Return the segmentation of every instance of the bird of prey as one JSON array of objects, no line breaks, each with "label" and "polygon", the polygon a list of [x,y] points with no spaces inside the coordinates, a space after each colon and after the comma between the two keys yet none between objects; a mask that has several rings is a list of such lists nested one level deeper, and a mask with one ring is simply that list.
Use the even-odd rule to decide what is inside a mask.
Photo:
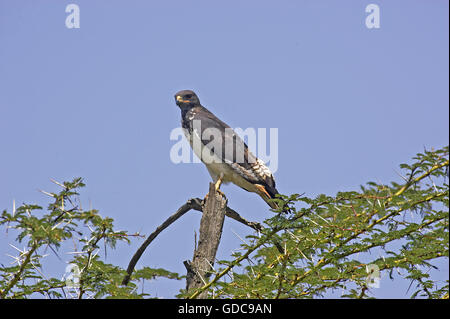
[{"label": "bird of prey", "polygon": [[215,184],[215,188],[218,192],[221,184],[231,182],[247,191],[257,193],[271,208],[276,209],[278,208],[275,203],[269,200],[274,198],[278,192],[275,186],[275,181],[271,172],[264,162],[251,153],[247,146],[237,134],[225,123],[218,118],[201,104],[197,95],[192,90],[182,90],[175,94],[176,104],[181,108],[181,122],[184,133],[195,153],[206,166]]}]

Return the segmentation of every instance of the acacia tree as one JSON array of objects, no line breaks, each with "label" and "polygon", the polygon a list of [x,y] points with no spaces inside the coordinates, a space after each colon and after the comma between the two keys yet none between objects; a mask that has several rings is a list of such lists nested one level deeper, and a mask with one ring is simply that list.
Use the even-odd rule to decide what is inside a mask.
[{"label": "acacia tree", "polygon": [[[257,229],[256,233],[248,236],[240,251],[233,254],[229,260],[222,260],[211,266],[208,277],[202,285],[178,293],[180,298],[310,298],[324,296],[336,289],[342,290],[342,296],[352,298],[366,298],[371,296],[371,289],[380,274],[388,274],[392,277],[395,270],[411,282],[411,297],[449,298],[449,285],[432,277],[428,271],[437,259],[444,258],[448,261],[449,237],[448,146],[442,149],[418,153],[411,164],[401,164],[403,182],[387,184],[369,182],[358,191],[338,193],[334,196],[319,195],[315,199],[296,194],[275,199],[281,208],[261,225],[245,221],[227,206],[226,215]],[[132,272],[104,262],[100,250],[101,243],[113,249],[118,241],[128,242],[141,235],[114,230],[112,218],[102,218],[96,210],[83,210],[79,205],[77,190],[84,185],[79,177],[70,182],[58,183],[62,189],[59,193],[47,193],[53,200],[45,210],[36,205],[23,205],[11,212],[3,211],[0,221],[3,230],[17,233],[16,241],[25,246],[14,258],[15,264],[11,266],[0,265],[0,298],[29,298],[41,294],[51,298],[102,298],[107,297],[140,298],[149,296],[137,289],[141,281],[162,277],[179,280],[185,277],[167,270],[145,267]],[[75,278],[48,278],[43,274],[42,263],[43,253],[49,249],[56,252],[68,240],[77,242],[80,249],[71,262],[75,269]],[[191,200],[181,208],[183,214],[191,208],[201,210],[201,203]],[[128,284],[122,284],[125,276]]]}]

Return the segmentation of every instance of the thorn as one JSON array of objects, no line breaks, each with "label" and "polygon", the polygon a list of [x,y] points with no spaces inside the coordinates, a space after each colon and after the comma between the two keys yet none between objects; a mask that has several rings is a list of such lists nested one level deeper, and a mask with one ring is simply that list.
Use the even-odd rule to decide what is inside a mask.
[{"label": "thorn", "polygon": [[207,258],[204,258],[211,268],[213,273],[216,274],[217,274],[217,271],[215,270],[213,266]]},{"label": "thorn", "polygon": [[12,247],[18,251],[22,254],[23,254],[23,251],[18,248],[10,243],[7,244]]},{"label": "thorn", "polygon": [[400,174],[397,170],[394,169],[394,172],[406,182],[408,182],[408,179]]},{"label": "thorn", "polygon": [[50,177],[50,181],[57,185],[62,187],[62,188],[66,189],[67,187],[62,184],[59,182],[58,182],[55,180],[51,178]]},{"label": "thorn", "polygon": [[248,245],[248,243],[243,239],[232,229],[231,230],[235,235],[236,236],[245,244]]},{"label": "thorn", "polygon": [[38,191],[44,194],[54,198],[56,196],[54,194],[47,192],[43,190],[38,189]]}]

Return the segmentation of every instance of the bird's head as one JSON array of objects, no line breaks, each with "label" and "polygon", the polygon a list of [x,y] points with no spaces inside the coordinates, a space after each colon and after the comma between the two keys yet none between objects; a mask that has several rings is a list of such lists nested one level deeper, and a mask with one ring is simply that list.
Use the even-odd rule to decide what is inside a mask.
[{"label": "bird's head", "polygon": [[189,90],[184,90],[177,92],[175,95],[176,104],[183,110],[187,110],[193,107],[200,105],[200,103],[199,99],[195,93],[193,91]]}]

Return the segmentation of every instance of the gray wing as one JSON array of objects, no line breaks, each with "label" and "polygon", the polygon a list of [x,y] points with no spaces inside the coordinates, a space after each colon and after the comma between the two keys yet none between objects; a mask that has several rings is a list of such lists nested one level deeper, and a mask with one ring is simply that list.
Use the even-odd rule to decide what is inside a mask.
[{"label": "gray wing", "polygon": [[[190,118],[190,130],[195,132],[197,136],[201,137],[201,143],[208,148],[211,153],[212,153],[223,162],[230,165],[230,167],[248,181],[252,183],[264,185],[269,192],[273,196],[278,193],[275,187],[275,183],[272,174],[265,164],[254,155],[250,151],[244,141],[226,124],[205,108],[201,107],[193,112]],[[196,127],[195,120],[201,123],[201,128]]]}]

